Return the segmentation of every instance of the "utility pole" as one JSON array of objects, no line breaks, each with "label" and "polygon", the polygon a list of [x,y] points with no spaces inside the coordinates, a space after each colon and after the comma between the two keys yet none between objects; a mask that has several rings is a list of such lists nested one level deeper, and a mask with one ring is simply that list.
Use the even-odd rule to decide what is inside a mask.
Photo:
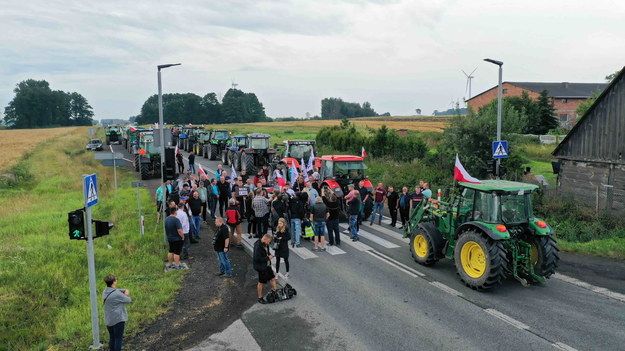
[{"label": "utility pole", "polygon": [[[499,69],[498,74],[498,90],[497,113],[497,132],[496,141],[501,141],[501,134],[502,112],[502,68],[504,62],[487,58],[483,60],[491,63],[498,65]],[[496,160],[496,179],[500,179],[499,173],[500,167],[500,161],[501,161],[498,157]]]},{"label": "utility pole", "polygon": [[[166,199],[166,189],[164,179],[165,152],[164,137],[164,122],[163,113],[162,92],[161,73],[161,69],[181,65],[180,62],[176,64],[165,64],[157,66],[158,71],[157,75],[158,81],[158,100],[159,116],[160,138],[160,147],[161,169],[161,181],[162,183],[161,188],[163,199],[163,204]],[[162,211],[163,225],[163,234],[164,242],[167,243],[167,238],[165,228],[165,223],[164,219],[166,218],[165,209],[168,206],[162,206],[161,211]]]}]

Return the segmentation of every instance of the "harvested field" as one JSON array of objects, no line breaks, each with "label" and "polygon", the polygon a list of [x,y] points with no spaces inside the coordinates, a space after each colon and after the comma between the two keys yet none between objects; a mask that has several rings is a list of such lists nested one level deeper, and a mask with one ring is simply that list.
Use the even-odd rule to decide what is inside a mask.
[{"label": "harvested field", "polygon": [[[84,130],[86,136],[86,127],[63,127],[65,128],[30,129],[0,130],[0,170],[5,170],[15,165],[24,154],[34,150],[39,144],[43,142],[65,134],[75,133],[79,130]],[[85,143],[88,141],[85,138]]]},{"label": "harvested field", "polygon": [[[365,117],[361,118],[353,118],[349,121],[358,126],[377,129],[384,125],[391,129],[403,129],[427,132],[433,131],[436,132],[441,132],[450,121],[452,117]],[[283,127],[299,128],[314,131],[326,126],[340,125],[340,120],[303,120],[301,121],[284,121],[223,125],[227,128],[248,127],[268,128]]]}]

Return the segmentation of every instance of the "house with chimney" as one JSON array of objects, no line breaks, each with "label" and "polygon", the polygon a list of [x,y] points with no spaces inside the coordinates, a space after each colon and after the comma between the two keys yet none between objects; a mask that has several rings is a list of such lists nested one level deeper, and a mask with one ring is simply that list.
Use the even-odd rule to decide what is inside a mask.
[{"label": "house with chimney", "polygon": [[[578,105],[589,98],[595,93],[600,93],[609,85],[606,83],[571,83],[567,82],[557,83],[533,82],[509,82],[507,81],[502,83],[502,93],[503,97],[510,96],[520,96],[525,90],[533,99],[537,99],[543,90],[547,90],[550,96],[553,100],[560,126],[566,129],[571,129],[576,123],[579,117],[576,112]],[[478,111],[481,107],[489,104],[492,100],[497,98],[497,85],[467,100],[467,105],[471,107],[474,111]]]}]

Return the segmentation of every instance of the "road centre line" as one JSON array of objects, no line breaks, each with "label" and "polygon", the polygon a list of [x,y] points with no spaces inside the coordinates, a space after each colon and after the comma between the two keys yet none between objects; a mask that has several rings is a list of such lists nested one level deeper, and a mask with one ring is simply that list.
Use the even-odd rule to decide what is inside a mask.
[{"label": "road centre line", "polygon": [[371,253],[375,255],[379,258],[386,261],[391,264],[404,271],[406,271],[414,275],[421,277],[425,277],[425,274],[422,273],[416,270],[411,267],[407,266],[400,262],[380,252],[375,250],[371,250]]},{"label": "road centre line", "polygon": [[410,239],[408,238],[404,238],[403,235],[392,230],[381,226],[368,226],[373,229],[387,234],[398,240],[399,240],[405,243],[410,243]]},{"label": "road centre line", "polygon": [[560,350],[567,351],[578,351],[578,350],[568,345],[561,342],[555,342],[557,343],[553,343],[553,346]]},{"label": "road centre line", "polygon": [[528,330],[531,328],[530,327],[523,323],[501,312],[491,308],[486,308],[488,309],[484,309],[485,312],[521,330]]},{"label": "road centre line", "polygon": [[625,302],[625,294],[617,293],[605,288],[596,286],[560,273],[555,273],[552,277],[566,282],[575,285],[584,289],[592,291],[596,293],[613,299],[621,302]]},{"label": "road centre line", "polygon": [[438,288],[443,291],[455,296],[463,296],[463,294],[456,290],[440,282],[436,281],[431,281],[430,284],[437,287]]},{"label": "road centre line", "polygon": [[394,264],[391,262],[375,254],[374,252],[370,251],[364,251],[376,258],[380,260],[405,273],[414,278],[419,278],[419,276]]}]

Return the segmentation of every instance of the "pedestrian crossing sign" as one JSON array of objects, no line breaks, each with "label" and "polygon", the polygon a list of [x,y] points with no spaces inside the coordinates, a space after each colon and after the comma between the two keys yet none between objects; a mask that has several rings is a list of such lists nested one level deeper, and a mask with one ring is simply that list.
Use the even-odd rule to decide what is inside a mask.
[{"label": "pedestrian crossing sign", "polygon": [[96,174],[89,175],[83,176],[83,180],[85,207],[90,207],[98,203],[98,196],[97,179]]},{"label": "pedestrian crossing sign", "polygon": [[507,141],[494,141],[492,144],[492,154],[494,159],[503,158],[509,157],[508,156],[508,146]]}]

